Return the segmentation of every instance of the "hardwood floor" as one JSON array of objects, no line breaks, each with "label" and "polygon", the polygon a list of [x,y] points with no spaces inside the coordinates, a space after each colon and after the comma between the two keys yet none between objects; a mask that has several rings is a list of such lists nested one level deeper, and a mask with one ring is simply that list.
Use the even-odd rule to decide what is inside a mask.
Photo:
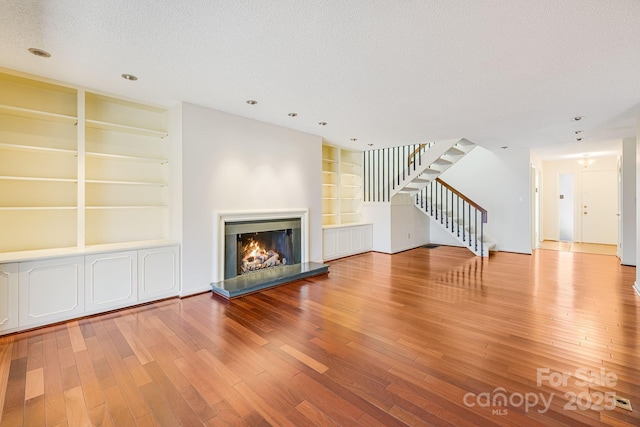
[{"label": "hardwood floor", "polygon": [[539,249],[557,250],[574,252],[578,252],[596,254],[617,256],[617,245],[601,244],[574,242],[565,242],[545,240],[545,241],[540,242]]},{"label": "hardwood floor", "polygon": [[[459,248],[441,247],[434,249],[421,248],[394,255],[371,253],[331,262],[331,273],[226,302],[207,294],[161,302],[0,338],[0,425],[51,426],[67,425],[146,426],[244,425],[325,426],[343,425],[570,426],[640,426],[640,300],[632,290],[636,268],[620,266],[616,257],[589,254],[541,250],[531,256],[498,252],[486,261]],[[630,399],[635,410],[592,408],[610,403],[610,391]]]}]

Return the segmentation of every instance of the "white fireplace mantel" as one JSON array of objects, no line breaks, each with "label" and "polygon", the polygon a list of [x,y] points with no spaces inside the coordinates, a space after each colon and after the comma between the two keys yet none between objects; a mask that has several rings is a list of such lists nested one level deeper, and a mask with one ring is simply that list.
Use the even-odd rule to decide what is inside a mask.
[{"label": "white fireplace mantel", "polygon": [[301,220],[301,262],[305,263],[309,261],[309,238],[308,219],[309,211],[306,207],[301,209],[241,211],[222,211],[214,212],[214,225],[213,229],[214,255],[212,276],[214,282],[222,282],[224,278],[224,264],[225,224],[233,222],[296,218]]}]

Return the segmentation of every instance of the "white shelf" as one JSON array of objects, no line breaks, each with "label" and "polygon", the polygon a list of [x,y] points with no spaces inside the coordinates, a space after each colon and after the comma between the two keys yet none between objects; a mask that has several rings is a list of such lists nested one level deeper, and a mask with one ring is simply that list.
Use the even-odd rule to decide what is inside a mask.
[{"label": "white shelf", "polygon": [[321,159],[325,162],[332,163],[338,163],[338,160],[330,159],[326,158]]},{"label": "white shelf", "polygon": [[168,163],[167,159],[160,158],[146,157],[133,156],[110,154],[94,152],[86,152],[86,157],[102,158],[119,160],[123,160],[144,162],[164,164]]},{"label": "white shelf", "polygon": [[87,127],[110,131],[113,131],[126,133],[153,137],[162,138],[166,137],[169,134],[165,131],[136,127],[101,121],[89,119],[86,119],[86,125]]},{"label": "white shelf", "polygon": [[336,184],[323,183],[322,185],[328,187],[335,187],[338,185]]},{"label": "white shelf", "polygon": [[0,180],[8,180],[29,181],[52,182],[62,182],[77,183],[77,179],[59,178],[54,178],[34,177],[12,176],[0,176]]},{"label": "white shelf", "polygon": [[323,217],[334,217],[338,215],[338,214],[333,213],[331,214],[322,214]]},{"label": "white shelf", "polygon": [[125,206],[86,206],[86,210],[112,210],[119,209],[148,209],[167,208],[167,205],[129,205]]},{"label": "white shelf", "polygon": [[361,188],[361,185],[355,185],[341,184],[342,187],[349,188]]},{"label": "white shelf", "polygon": [[13,207],[0,207],[0,211],[15,211],[34,210],[32,211],[41,210],[75,210],[78,208],[74,206],[28,206],[30,207],[24,206],[15,206]]},{"label": "white shelf", "polygon": [[164,187],[168,185],[164,183],[152,182],[128,181],[104,180],[86,180],[85,182],[89,184],[97,184],[120,185],[132,185],[149,186]]},{"label": "white shelf", "polygon": [[78,155],[76,150],[63,149],[44,147],[6,143],[0,143],[0,148],[8,149],[12,150],[21,151],[34,151],[56,153],[74,155]]},{"label": "white shelf", "polygon": [[70,116],[54,113],[30,109],[8,105],[0,104],[0,114],[12,115],[15,116],[61,123],[73,124],[77,124],[77,117]]},{"label": "white shelf", "polygon": [[358,164],[344,161],[340,163],[344,166],[353,167],[361,168],[361,164]]},{"label": "white shelf", "polygon": [[323,197],[322,200],[332,200],[336,201],[339,199],[336,197]]}]

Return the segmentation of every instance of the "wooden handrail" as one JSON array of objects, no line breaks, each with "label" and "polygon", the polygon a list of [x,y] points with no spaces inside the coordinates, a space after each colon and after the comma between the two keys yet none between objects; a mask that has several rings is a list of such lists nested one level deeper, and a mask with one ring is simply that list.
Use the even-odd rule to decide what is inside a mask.
[{"label": "wooden handrail", "polygon": [[427,144],[423,143],[422,145],[421,143],[415,151],[409,155],[408,162],[408,166],[410,166],[414,161],[415,157],[423,148],[427,146]]},{"label": "wooden handrail", "polygon": [[453,193],[481,212],[482,216],[482,223],[487,223],[487,218],[488,214],[487,210],[483,208],[478,204],[470,199],[459,191],[454,188],[439,178],[436,178],[436,181]]}]

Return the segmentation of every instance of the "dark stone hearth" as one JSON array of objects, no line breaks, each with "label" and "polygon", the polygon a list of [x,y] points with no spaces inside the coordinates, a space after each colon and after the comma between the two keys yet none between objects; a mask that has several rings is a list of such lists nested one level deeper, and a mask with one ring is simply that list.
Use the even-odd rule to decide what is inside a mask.
[{"label": "dark stone hearth", "polygon": [[309,262],[292,265],[286,265],[254,272],[211,284],[213,292],[223,297],[228,299],[259,291],[297,280],[329,272],[329,265],[319,263]]}]

